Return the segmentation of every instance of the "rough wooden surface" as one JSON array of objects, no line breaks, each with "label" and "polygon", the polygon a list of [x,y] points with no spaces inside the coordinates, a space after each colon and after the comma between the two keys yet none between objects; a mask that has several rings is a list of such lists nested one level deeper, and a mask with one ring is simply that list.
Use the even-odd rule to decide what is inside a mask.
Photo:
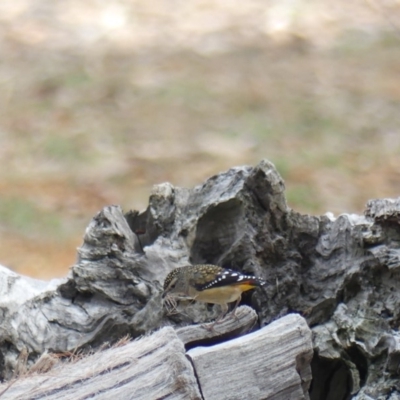
[{"label": "rough wooden surface", "polygon": [[[147,337],[79,358],[74,361],[53,363],[49,371],[40,373],[40,368],[33,368],[27,373],[22,373],[19,377],[0,386],[0,398],[5,400],[18,399],[22,400],[47,399],[73,400],[90,398],[98,400],[111,398],[120,399],[149,400],[163,399],[202,400],[219,399],[217,400],[308,399],[307,392],[311,378],[310,363],[313,354],[311,332],[303,318],[293,314],[285,317],[256,332],[210,347],[197,347],[187,353],[191,363],[185,356],[184,347],[176,332],[170,327],[164,328]],[[253,316],[248,307],[242,307],[240,312],[242,319],[248,321]],[[202,330],[203,336],[209,336],[208,331]],[[201,333],[198,329],[196,338],[201,339]],[[186,328],[196,330],[196,326]]]},{"label": "rough wooden surface", "polygon": [[313,347],[311,337],[311,331],[308,327],[306,321],[298,315],[290,314],[255,332],[212,347],[197,347],[187,352],[193,363],[202,392],[204,400],[257,400],[261,399],[268,400],[309,399],[308,391],[311,380],[311,372],[310,363],[313,356]]},{"label": "rough wooden surface", "polygon": [[59,400],[95,399],[100,400],[119,399],[146,400],[159,399],[180,400],[201,400],[201,396],[193,370],[192,366],[185,356],[185,352],[183,344],[177,337],[172,328],[164,328],[152,335],[119,347],[108,349],[83,358],[77,361],[69,363],[60,363],[47,373],[38,375],[22,376],[16,380],[0,385],[0,400],[32,400],[36,399]]},{"label": "rough wooden surface", "polygon": [[254,310],[247,306],[240,306],[236,311],[235,318],[228,314],[223,320],[213,326],[213,323],[200,324],[196,325],[190,325],[176,329],[176,332],[178,336],[182,341],[187,349],[196,346],[207,344],[211,342],[227,340],[241,335],[248,332],[256,325],[258,317]]},{"label": "rough wooden surface", "polygon": [[172,269],[190,263],[211,263],[253,274],[269,281],[264,291],[258,289],[244,295],[242,301],[256,310],[261,327],[291,312],[299,312],[312,328],[315,353],[311,366],[316,378],[310,389],[310,399],[332,398],[341,400],[400,396],[400,380],[396,365],[400,352],[397,344],[400,312],[400,199],[378,199],[369,201],[364,215],[317,216],[301,215],[286,205],[284,182],[272,164],[266,160],[254,167],[237,167],[212,177],[202,184],[190,190],[175,187],[167,183],[155,186],[146,211],[123,213],[119,206],[108,206],[96,215],[87,228],[77,261],[67,278],[50,284],[17,276],[4,269],[0,270],[0,379],[10,379],[18,365],[18,356],[26,350],[28,370],[42,353],[98,348],[106,341],[114,341],[126,334],[137,337],[169,324],[179,327],[211,321],[219,314],[218,306],[210,307],[202,303],[178,304],[175,315],[169,315],[163,307],[160,294],[163,280]]}]

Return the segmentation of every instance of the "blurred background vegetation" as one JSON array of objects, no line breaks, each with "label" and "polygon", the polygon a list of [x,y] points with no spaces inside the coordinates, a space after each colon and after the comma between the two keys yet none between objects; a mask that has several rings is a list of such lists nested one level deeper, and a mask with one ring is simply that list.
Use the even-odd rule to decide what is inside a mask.
[{"label": "blurred background vegetation", "polygon": [[233,166],[245,164],[255,165],[264,157],[274,162],[286,182],[288,203],[293,209],[305,213],[362,213],[367,200],[376,197],[399,197],[400,186],[400,0],[336,0],[189,0],[65,0],[61,2],[46,0],[8,0],[0,2],[0,263],[22,273],[42,278],[63,276],[74,262],[85,228],[93,216],[106,204],[120,204],[125,210],[145,208],[152,185],[166,181],[178,186],[193,187],[212,175]]}]

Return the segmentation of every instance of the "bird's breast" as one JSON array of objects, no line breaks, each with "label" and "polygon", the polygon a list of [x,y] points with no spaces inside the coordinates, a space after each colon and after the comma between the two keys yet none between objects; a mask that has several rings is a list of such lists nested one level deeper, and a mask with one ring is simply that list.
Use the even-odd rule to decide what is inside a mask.
[{"label": "bird's breast", "polygon": [[224,304],[229,303],[235,301],[240,297],[243,290],[239,285],[231,285],[233,286],[220,287],[212,288],[197,292],[195,299],[199,301],[216,304]]}]

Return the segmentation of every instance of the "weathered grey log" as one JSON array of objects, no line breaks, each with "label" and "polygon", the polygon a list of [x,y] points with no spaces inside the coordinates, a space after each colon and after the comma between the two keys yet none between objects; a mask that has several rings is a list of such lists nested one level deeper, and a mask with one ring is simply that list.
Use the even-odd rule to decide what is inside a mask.
[{"label": "weathered grey log", "polygon": [[[311,378],[310,362],[313,354],[311,332],[304,319],[297,315],[291,314],[254,333],[214,346],[191,350],[187,353],[192,365],[185,356],[183,344],[173,329],[168,326],[145,338],[79,358],[75,361],[53,364],[53,368],[45,373],[36,374],[33,367],[30,372],[0,386],[0,398],[25,400],[42,399],[71,400],[89,398],[98,400],[114,398],[118,399],[153,400],[162,398],[187,400],[208,399],[230,400],[283,399],[308,399],[307,391]],[[249,308],[242,307],[240,314],[249,315]],[[200,330],[196,337],[200,338]]]},{"label": "weathered grey log", "polygon": [[44,374],[24,376],[0,386],[0,399],[5,400],[32,400],[36,399],[59,400],[94,399],[98,400],[121,399],[148,400],[166,398],[173,400],[201,400],[201,396],[192,366],[186,357],[183,344],[176,335],[173,329],[166,327],[150,336],[129,343],[123,346],[111,348],[85,357],[77,361],[68,363],[60,363],[49,372]]},{"label": "weathered grey log", "polygon": [[176,329],[176,332],[178,336],[182,341],[187,349],[196,346],[203,345],[216,340],[221,341],[234,338],[248,332],[256,325],[258,317],[254,310],[247,306],[239,306],[234,317],[229,314],[217,324],[210,323],[194,325],[190,325]]},{"label": "weathered grey log", "polygon": [[262,399],[266,400],[309,399],[308,391],[311,380],[311,372],[310,363],[313,356],[313,348],[311,336],[311,331],[303,318],[295,314],[290,314],[255,332],[212,347],[197,347],[187,352],[194,366],[204,400],[257,400]]},{"label": "weathered grey log", "polygon": [[210,178],[204,184],[189,190],[163,184],[155,187],[146,211],[124,214],[118,206],[105,207],[89,224],[78,254],[78,260],[65,280],[48,284],[13,275],[1,269],[0,290],[0,378],[9,379],[13,376],[19,354],[25,347],[28,353],[28,368],[44,352],[59,352],[96,347],[107,341],[114,341],[128,333],[136,337],[171,323],[179,327],[212,320],[219,313],[218,306],[210,308],[203,304],[179,304],[175,315],[167,315],[163,308],[160,295],[164,278],[171,269],[189,263],[212,263],[250,273],[268,280],[266,291],[258,290],[243,296],[243,304],[249,304],[257,311],[261,327],[293,311],[303,314],[314,333],[315,356],[312,365],[316,378],[310,390],[311,399],[331,398],[338,400],[368,396],[374,398],[400,395],[400,381],[397,364],[400,352],[397,345],[400,314],[400,199],[370,200],[364,215],[317,216],[301,215],[286,206],[283,181],[271,163],[263,161],[255,167],[238,167]]}]

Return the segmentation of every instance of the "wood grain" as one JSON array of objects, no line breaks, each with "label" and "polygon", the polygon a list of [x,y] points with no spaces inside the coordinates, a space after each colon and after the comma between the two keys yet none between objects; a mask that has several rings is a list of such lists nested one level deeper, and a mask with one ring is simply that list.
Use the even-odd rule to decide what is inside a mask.
[{"label": "wood grain", "polygon": [[267,400],[308,399],[308,390],[311,380],[310,362],[313,355],[311,332],[303,318],[296,314],[290,314],[251,334],[211,347],[198,347],[191,350],[187,353],[194,366],[202,392],[204,400],[258,400],[262,399]]},{"label": "wood grain", "polygon": [[57,400],[72,400],[92,398],[97,400],[124,399],[145,400],[167,398],[171,400],[202,400],[191,364],[186,358],[183,344],[178,338],[173,328],[166,327],[150,336],[131,342],[124,346],[108,349],[83,358],[79,361],[68,363],[60,363],[48,373],[21,377],[16,380],[0,386],[0,400],[32,400],[36,399]]}]

